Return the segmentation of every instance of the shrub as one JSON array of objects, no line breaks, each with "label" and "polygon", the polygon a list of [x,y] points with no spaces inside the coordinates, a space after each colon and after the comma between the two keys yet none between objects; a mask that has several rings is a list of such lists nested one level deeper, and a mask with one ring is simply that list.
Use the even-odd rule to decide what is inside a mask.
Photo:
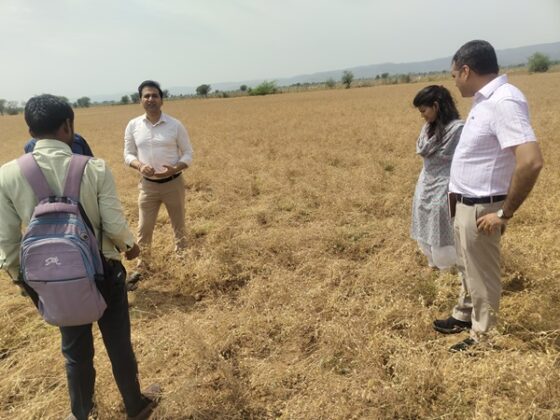
[{"label": "shrub", "polygon": [[410,74],[403,74],[398,76],[398,83],[410,83],[411,81],[411,79]]},{"label": "shrub", "polygon": [[327,87],[332,89],[333,88],[336,86],[336,82],[333,78],[329,78],[325,83],[325,84]]},{"label": "shrub", "polygon": [[549,68],[551,63],[550,59],[547,55],[537,52],[530,57],[529,56],[528,64],[528,68],[529,72],[547,72]]},{"label": "shrub", "polygon": [[249,91],[249,94],[253,96],[262,95],[275,94],[278,90],[275,81],[265,81]]}]

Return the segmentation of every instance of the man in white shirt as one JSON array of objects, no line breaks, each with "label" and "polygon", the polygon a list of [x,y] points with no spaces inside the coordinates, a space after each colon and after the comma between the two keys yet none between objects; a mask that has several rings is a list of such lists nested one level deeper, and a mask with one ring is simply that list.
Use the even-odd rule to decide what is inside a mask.
[{"label": "man in white shirt", "polygon": [[[167,209],[173,230],[175,242],[175,250],[180,253],[186,247],[185,228],[185,186],[181,173],[191,165],[193,151],[187,131],[181,122],[162,112],[163,94],[158,82],[147,80],[140,84],[138,91],[145,114],[131,120],[126,127],[124,139],[124,155],[125,163],[138,171],[141,175],[138,200],[139,210],[138,242],[142,251],[142,262],[145,264],[151,246],[153,233],[159,209],[162,203]],[[139,280],[139,273],[131,275],[131,282]]]},{"label": "man in white shirt", "polygon": [[520,90],[508,83],[507,75],[500,75],[495,50],[488,42],[476,40],[463,45],[453,57],[451,72],[457,86],[463,97],[475,97],[452,161],[449,189],[451,208],[456,201],[454,228],[455,243],[462,286],[458,303],[448,319],[434,321],[433,326],[436,331],[447,334],[451,334],[470,329],[470,337],[452,346],[450,351],[464,351],[486,339],[487,334],[496,324],[501,292],[500,271],[500,239],[508,222],[532,190],[543,164],[541,152],[530,124],[527,102]]}]

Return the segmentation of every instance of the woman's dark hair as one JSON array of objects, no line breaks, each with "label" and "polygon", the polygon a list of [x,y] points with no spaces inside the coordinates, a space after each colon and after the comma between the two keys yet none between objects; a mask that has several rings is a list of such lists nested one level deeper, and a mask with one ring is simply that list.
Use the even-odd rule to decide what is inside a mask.
[{"label": "woman's dark hair", "polygon": [[149,87],[157,89],[161,98],[163,99],[163,93],[161,88],[158,82],[151,80],[145,80],[139,85],[138,90],[139,97],[142,98],[142,91],[145,87]]},{"label": "woman's dark hair", "polygon": [[413,100],[413,105],[417,108],[424,106],[433,107],[436,102],[438,104],[437,115],[436,119],[433,123],[429,123],[428,134],[430,137],[435,135],[438,141],[442,139],[445,131],[445,128],[451,121],[459,119],[459,113],[456,107],[455,102],[449,91],[445,87],[437,85],[431,85],[424,88],[418,92]]},{"label": "woman's dark hair", "polygon": [[44,94],[33,97],[27,101],[24,112],[25,120],[30,130],[34,136],[40,136],[54,134],[61,125],[67,120],[74,121],[74,113],[68,102],[63,98],[48,94]]}]

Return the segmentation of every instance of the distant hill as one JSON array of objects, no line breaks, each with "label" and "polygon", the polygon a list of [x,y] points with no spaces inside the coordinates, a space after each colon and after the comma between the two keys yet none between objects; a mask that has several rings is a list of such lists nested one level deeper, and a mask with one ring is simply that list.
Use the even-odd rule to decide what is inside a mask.
[{"label": "distant hill", "polygon": [[[210,83],[213,91],[218,90],[225,91],[238,89],[244,84],[252,88],[266,80],[275,80],[279,86],[288,86],[298,83],[308,83],[323,82],[330,78],[339,81],[344,70],[351,70],[357,79],[364,78],[373,78],[384,73],[395,74],[420,73],[449,70],[451,60],[451,56],[427,61],[407,63],[387,63],[367,65],[342,69],[299,75],[287,78],[273,78],[249,80],[233,82],[214,82]],[[525,64],[530,56],[536,52],[547,54],[552,61],[560,60],[560,42],[555,42],[501,50],[497,50],[498,60],[502,67]],[[189,94],[195,94],[196,86],[177,86],[168,88],[172,95]],[[112,97],[105,96],[92,97],[92,101],[101,101],[110,99],[119,100],[126,92]]]},{"label": "distant hill", "polygon": [[[344,70],[351,70],[356,78],[373,78],[384,73],[397,74],[418,73],[449,70],[452,56],[427,61],[407,63],[389,63],[375,64],[295,76],[289,78],[267,79],[277,81],[278,86],[287,86],[298,83],[304,83],[323,82],[330,78],[339,81]],[[541,44],[502,50],[497,50],[498,61],[502,67],[525,64],[530,56],[536,52],[547,54],[551,60],[560,60],[560,42]],[[237,90],[240,85],[255,86],[266,79],[229,83],[211,83],[212,90]],[[189,87],[179,87],[169,89],[173,94],[188,93],[193,94],[195,88]]]}]

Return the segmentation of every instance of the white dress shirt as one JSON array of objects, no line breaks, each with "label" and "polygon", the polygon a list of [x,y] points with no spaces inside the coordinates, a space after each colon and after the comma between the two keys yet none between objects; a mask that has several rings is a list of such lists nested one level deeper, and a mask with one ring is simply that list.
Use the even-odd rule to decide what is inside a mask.
[{"label": "white dress shirt", "polygon": [[516,163],[513,147],[524,143],[536,141],[535,135],[531,126],[527,102],[521,91],[514,86],[508,83],[507,75],[502,75],[492,80],[475,94],[472,107],[467,118],[457,147],[452,161],[450,179],[449,191],[462,194],[469,197],[483,197],[507,194]]},{"label": "white dress shirt", "polygon": [[159,121],[154,124],[150,122],[145,114],[131,120],[126,127],[124,141],[124,156],[125,162],[128,166],[136,159],[143,163],[147,163],[154,168],[156,172],[160,172],[164,170],[163,165],[168,165],[175,166],[179,161],[191,166],[193,152],[188,133],[186,129],[180,121],[162,112]]}]

